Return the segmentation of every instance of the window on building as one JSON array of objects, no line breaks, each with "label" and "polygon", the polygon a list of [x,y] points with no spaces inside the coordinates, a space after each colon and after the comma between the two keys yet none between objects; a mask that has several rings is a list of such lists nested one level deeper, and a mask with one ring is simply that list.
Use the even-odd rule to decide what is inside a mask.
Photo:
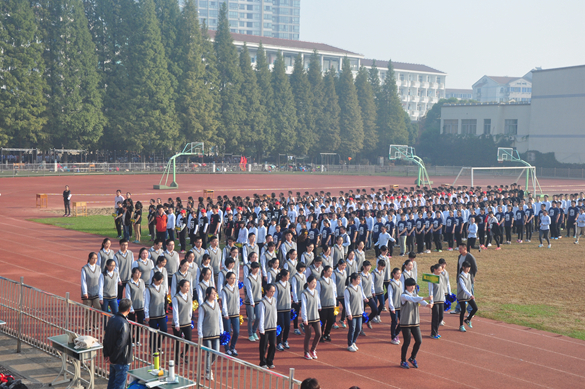
[{"label": "window on building", "polygon": [[523,87],[522,89],[522,93],[531,93],[531,88],[527,87]]},{"label": "window on building", "polygon": [[476,135],[477,120],[475,119],[462,119],[462,123],[461,134],[465,134]]},{"label": "window on building", "polygon": [[206,1],[200,0],[199,3],[199,8],[207,8],[208,6],[208,1]]},{"label": "window on building", "polygon": [[418,79],[419,77],[419,82],[423,82],[423,77],[424,76],[420,75],[419,75]]},{"label": "window on building", "polygon": [[235,9],[237,10],[239,8],[237,3],[229,3],[229,9]]},{"label": "window on building", "polygon": [[442,81],[441,77],[437,77],[437,82],[436,80],[437,83],[441,83]]},{"label": "window on building", "polygon": [[445,119],[443,122],[443,133],[446,134],[457,134],[458,132],[458,120],[456,119]]},{"label": "window on building", "polygon": [[507,135],[517,135],[518,121],[517,119],[505,119],[505,124],[504,133]]},{"label": "window on building", "polygon": [[404,81],[404,74],[399,74],[399,79],[402,81]]},{"label": "window on building", "polygon": [[483,134],[485,135],[489,135],[491,132],[491,119],[484,119],[484,127]]},{"label": "window on building", "polygon": [[228,17],[231,19],[237,19],[238,17],[238,12],[229,11]]}]

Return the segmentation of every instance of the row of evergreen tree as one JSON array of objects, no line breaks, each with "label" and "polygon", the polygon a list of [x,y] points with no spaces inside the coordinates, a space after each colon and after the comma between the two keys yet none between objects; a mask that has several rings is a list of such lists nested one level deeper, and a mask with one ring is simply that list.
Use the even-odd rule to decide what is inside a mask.
[{"label": "row of evergreen tree", "polygon": [[0,11],[0,145],[12,147],[122,149],[149,155],[159,151],[178,150],[185,142],[202,141],[220,151],[260,157],[278,153],[315,156],[322,152],[337,153],[343,157],[386,155],[389,143],[413,143],[417,130],[401,106],[391,63],[385,80],[380,80],[377,68],[360,69],[354,81],[348,58],[344,59],[342,71],[321,69],[318,53],[313,54],[306,70],[300,55],[296,58],[292,75],[287,75],[283,56],[279,54],[270,70],[264,49],[260,46],[254,68],[246,46],[239,54],[231,36],[225,1],[222,5],[214,41],[210,40],[205,25],[200,25],[195,0],[186,0],[181,10],[176,0],[1,0]]}]

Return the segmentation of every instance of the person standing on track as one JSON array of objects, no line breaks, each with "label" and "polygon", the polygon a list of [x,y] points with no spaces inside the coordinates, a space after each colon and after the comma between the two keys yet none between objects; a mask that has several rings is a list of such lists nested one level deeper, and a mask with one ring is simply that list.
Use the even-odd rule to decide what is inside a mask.
[{"label": "person standing on track", "polygon": [[64,190],[63,193],[64,207],[65,211],[63,217],[71,217],[71,207],[70,207],[72,195],[68,185],[66,185]]}]

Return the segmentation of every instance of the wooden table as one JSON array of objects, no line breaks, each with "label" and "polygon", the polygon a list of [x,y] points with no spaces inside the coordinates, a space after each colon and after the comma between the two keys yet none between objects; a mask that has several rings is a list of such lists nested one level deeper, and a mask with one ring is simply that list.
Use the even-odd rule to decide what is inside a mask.
[{"label": "wooden table", "polygon": [[36,196],[36,207],[41,207],[42,209],[43,205],[46,209],[48,206],[48,195],[43,193],[37,193]]},{"label": "wooden table", "polygon": [[73,215],[77,217],[78,216],[87,216],[87,203],[84,201],[74,201],[76,202],[72,202],[72,207]]},{"label": "wooden table", "polygon": [[209,197],[213,198],[214,194],[214,190],[206,189],[204,189],[203,192],[204,195],[209,195]]},{"label": "wooden table", "polygon": [[[161,379],[164,381],[168,375],[168,371],[164,370],[165,373],[162,377],[154,376],[148,372],[155,368],[152,366],[148,366],[142,368],[129,370],[128,375],[140,381],[149,382],[153,382]],[[196,382],[190,380],[184,377],[176,375],[175,376],[178,380],[174,383],[165,383],[160,386],[160,388],[167,389],[182,389],[197,385]],[[158,385],[153,387],[159,387]]]},{"label": "wooden table", "polygon": [[[67,389],[80,389],[84,387],[81,384],[81,368],[82,364],[88,370],[90,378],[87,389],[94,389],[94,378],[95,364],[94,360],[97,354],[97,351],[103,349],[103,345],[99,344],[93,347],[86,349],[74,349],[75,345],[69,342],[69,336],[65,334],[47,338],[52,342],[52,347],[58,351],[61,355],[62,363],[61,370],[59,374],[51,384],[53,386],[68,382],[70,383]],[[68,379],[66,374],[71,374],[67,369],[67,357],[69,356],[73,362],[74,370],[72,379]],[[90,366],[88,369],[84,362],[90,362]],[[63,375],[63,379],[59,380],[60,375]]]}]

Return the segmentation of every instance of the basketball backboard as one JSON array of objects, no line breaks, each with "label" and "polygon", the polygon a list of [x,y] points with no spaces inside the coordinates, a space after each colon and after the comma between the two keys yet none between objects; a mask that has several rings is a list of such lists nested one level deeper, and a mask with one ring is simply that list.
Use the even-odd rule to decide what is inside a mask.
[{"label": "basketball backboard", "polygon": [[413,147],[409,147],[408,145],[390,145],[389,154],[389,159],[392,160],[412,158],[415,154],[415,151]]},{"label": "basketball backboard", "polygon": [[515,148],[503,147],[499,147],[497,151],[497,160],[498,162],[509,161],[517,161],[521,160],[521,159],[518,152]]}]

